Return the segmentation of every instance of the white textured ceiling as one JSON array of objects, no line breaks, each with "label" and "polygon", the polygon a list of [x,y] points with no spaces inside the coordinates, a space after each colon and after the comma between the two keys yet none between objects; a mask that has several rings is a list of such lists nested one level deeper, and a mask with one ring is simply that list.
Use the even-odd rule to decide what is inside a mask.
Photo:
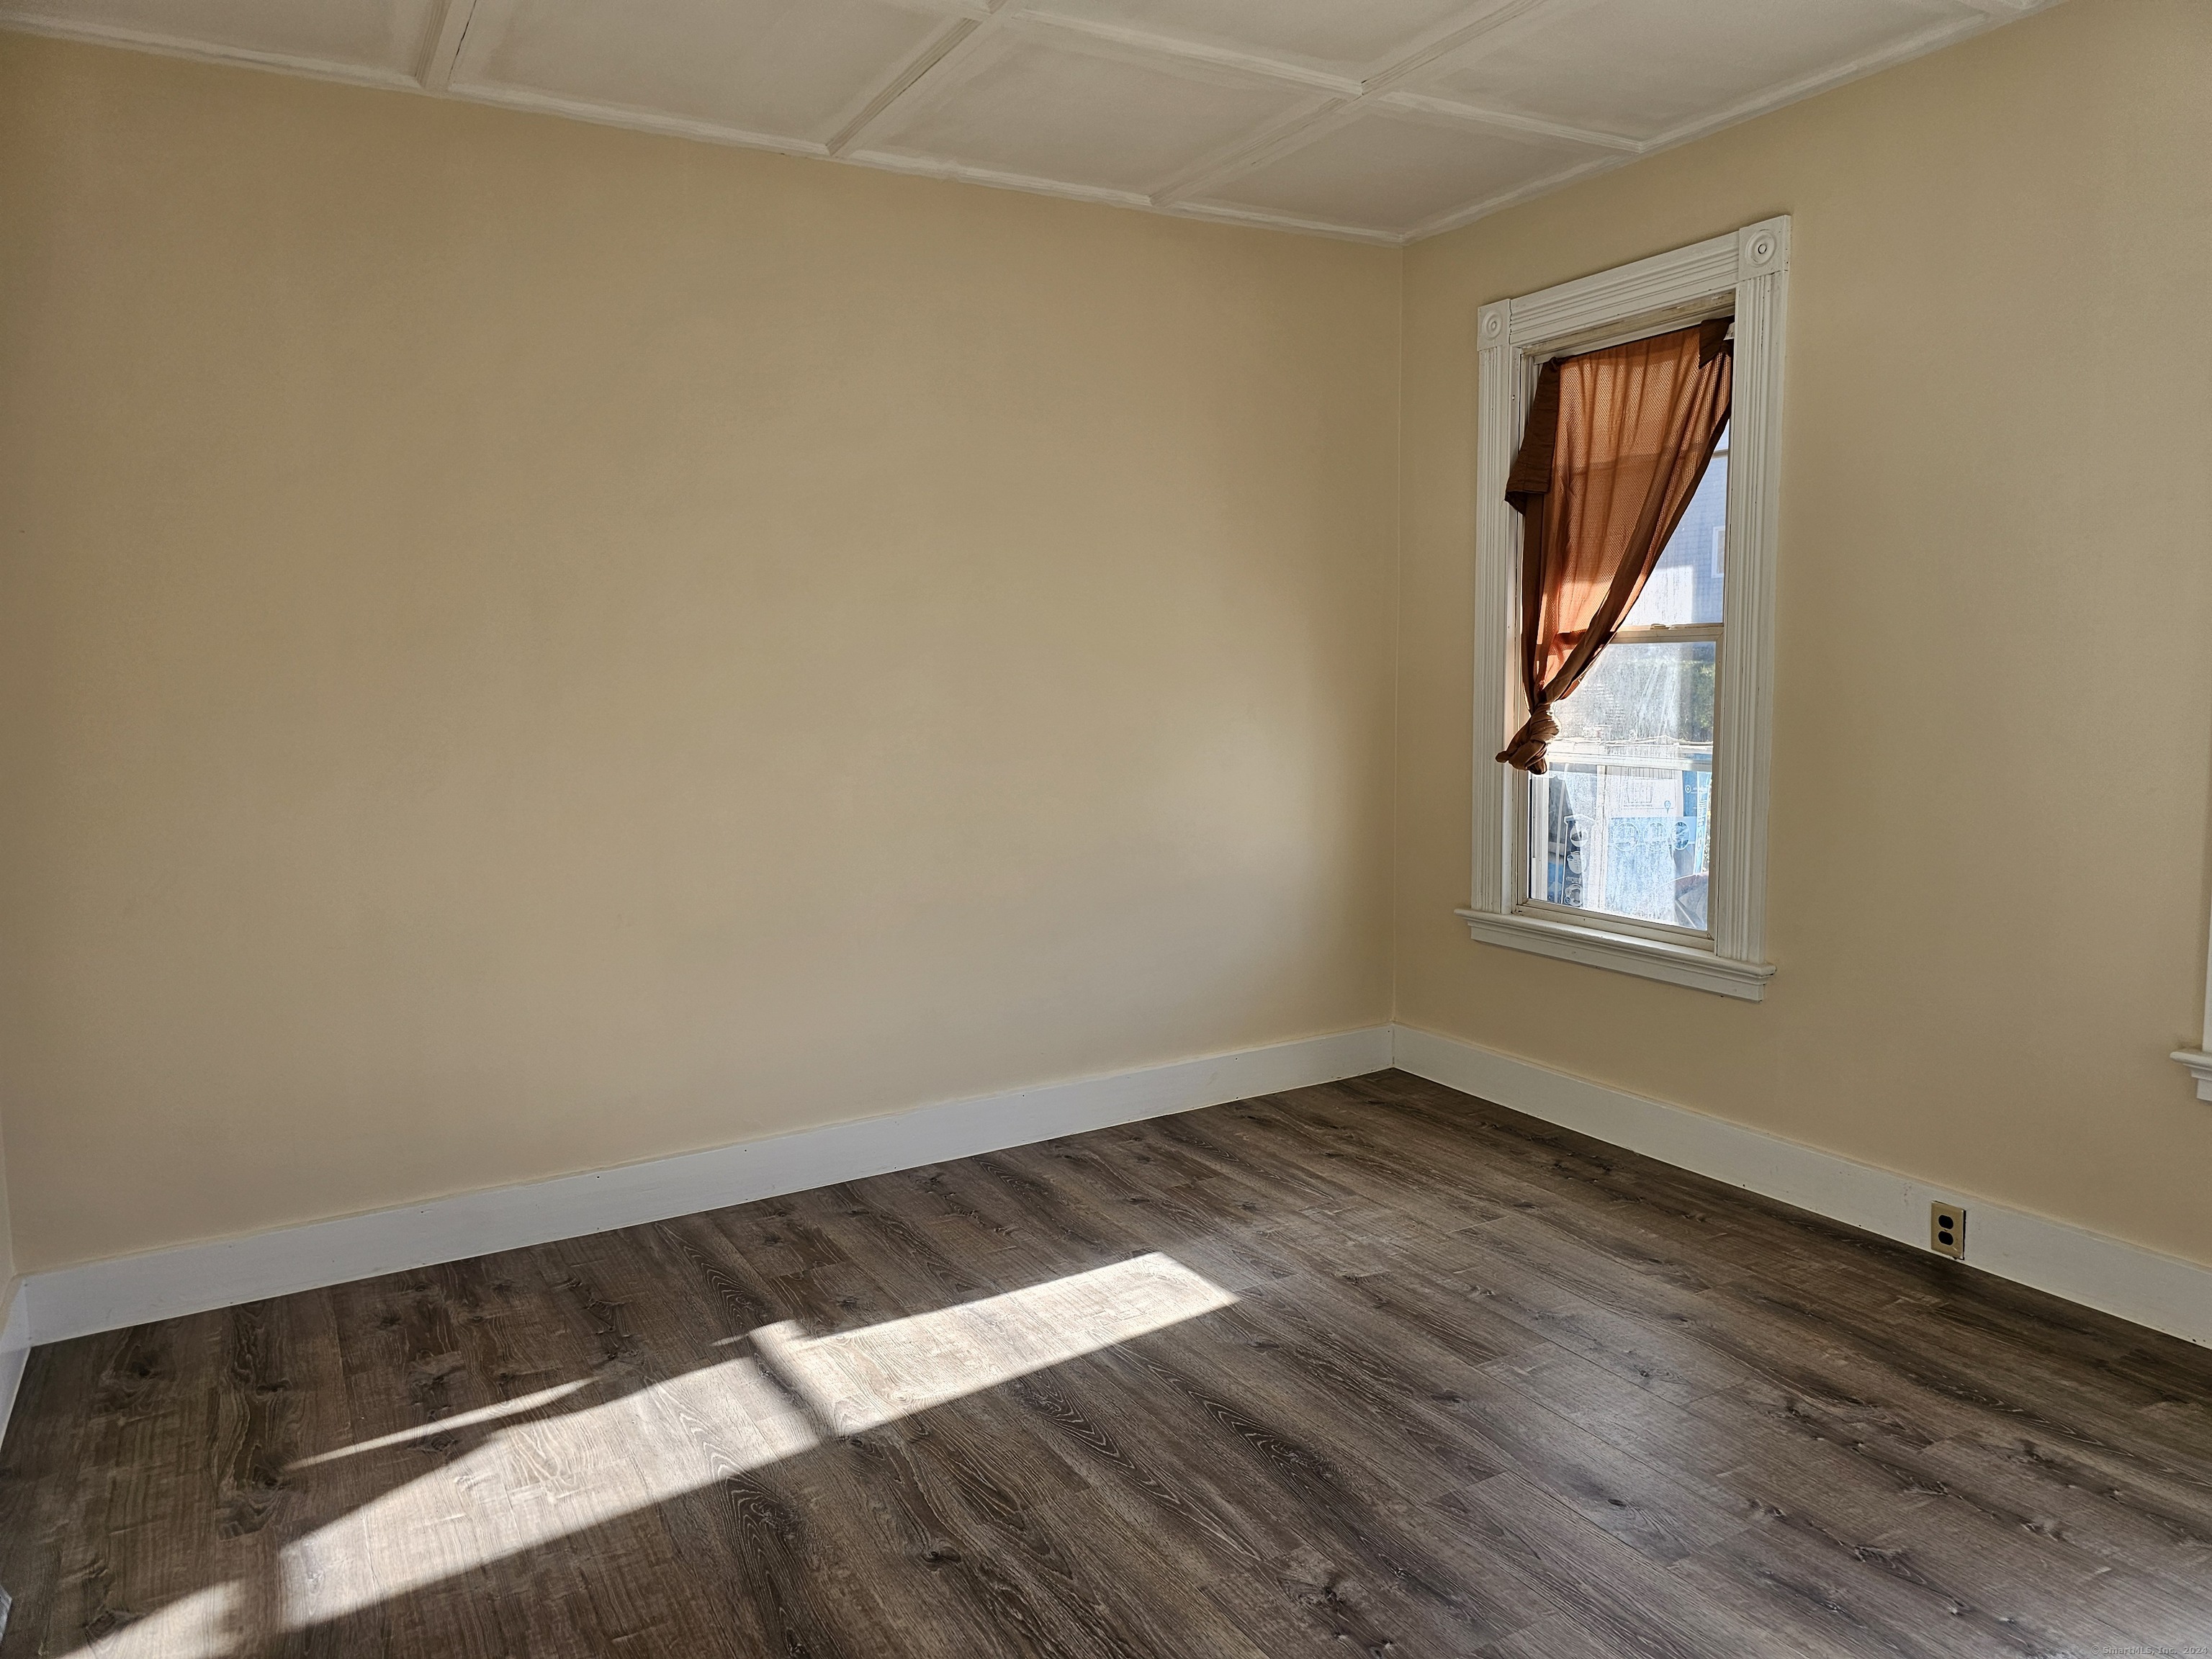
[{"label": "white textured ceiling", "polygon": [[455,96],[698,137],[1192,215],[1397,242],[1435,234],[1552,187],[1959,40],[2056,0],[0,0],[0,26]]}]

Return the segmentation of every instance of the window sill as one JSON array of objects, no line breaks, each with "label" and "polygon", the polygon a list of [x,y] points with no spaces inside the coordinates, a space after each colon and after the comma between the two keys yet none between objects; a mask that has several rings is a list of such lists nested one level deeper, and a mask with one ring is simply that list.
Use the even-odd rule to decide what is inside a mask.
[{"label": "window sill", "polygon": [[1460,908],[1455,914],[1466,921],[1473,939],[1604,969],[1640,975],[1752,1001],[1762,1000],[1765,983],[1776,970],[1772,965],[1723,959],[1712,952],[1627,934],[1565,924],[1522,915],[1502,915]]},{"label": "window sill", "polygon": [[2204,1101],[2212,1101],[2212,1053],[2201,1050],[2173,1051],[2170,1057],[2188,1069],[2195,1079],[2198,1098]]}]

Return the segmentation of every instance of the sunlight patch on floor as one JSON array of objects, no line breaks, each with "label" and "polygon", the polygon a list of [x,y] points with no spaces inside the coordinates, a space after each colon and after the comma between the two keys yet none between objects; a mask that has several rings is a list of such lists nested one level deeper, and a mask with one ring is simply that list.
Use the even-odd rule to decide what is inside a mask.
[{"label": "sunlight patch on floor", "polygon": [[543,1420],[502,1428],[483,1444],[285,1547],[281,1563],[286,1626],[293,1630],[337,1618],[799,1452],[818,1443],[805,1414],[746,1357],[672,1377],[606,1402]]},{"label": "sunlight patch on floor", "polygon": [[[286,1626],[295,1630],[342,1617],[814,1447],[826,1437],[856,1433],[1229,1305],[1237,1298],[1167,1255],[1155,1253],[989,1298],[814,1339],[788,1322],[752,1333],[756,1352],[659,1382],[619,1398],[529,1422],[506,1423],[481,1445],[285,1547],[280,1560]],[[565,1390],[553,1390],[426,1425],[426,1433],[547,1405]],[[221,1647],[134,1649],[131,1659],[216,1655]],[[302,1461],[295,1468],[368,1448],[420,1438],[411,1431]]]},{"label": "sunlight patch on floor", "polygon": [[406,1444],[462,1428],[513,1417],[547,1407],[591,1386],[579,1380],[494,1405],[441,1418],[416,1427],[361,1442],[298,1460],[287,1466],[289,1471],[295,1471],[396,1445]]},{"label": "sunlight patch on floor", "polygon": [[71,1659],[222,1659],[234,1652],[233,1612],[239,1585],[223,1583],[189,1595],[151,1613],[124,1624],[73,1654]]},{"label": "sunlight patch on floor", "polygon": [[[553,1410],[596,1383],[577,1381],[300,1459],[292,1473],[452,1431],[495,1425],[481,1444],[282,1548],[276,1570],[286,1629],[304,1630],[467,1575],[489,1564],[807,1450],[828,1438],[860,1432],[1230,1305],[1238,1298],[1169,1256],[1158,1252],[985,1299],[816,1338],[788,1322],[752,1332],[752,1352],[599,1403]],[[222,1659],[234,1652],[250,1579],[202,1589],[118,1627],[76,1651],[83,1659]]]},{"label": "sunlight patch on floor", "polygon": [[807,1338],[795,1323],[783,1322],[753,1332],[755,1346],[769,1365],[798,1391],[817,1419],[836,1435],[854,1434],[971,1393],[1226,1306],[1237,1298],[1167,1255],[1156,1253],[1000,1296],[821,1338]]}]

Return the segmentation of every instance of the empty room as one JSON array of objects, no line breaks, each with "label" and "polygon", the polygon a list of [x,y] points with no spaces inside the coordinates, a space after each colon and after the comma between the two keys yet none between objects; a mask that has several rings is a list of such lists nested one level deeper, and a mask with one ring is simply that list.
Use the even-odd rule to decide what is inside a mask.
[{"label": "empty room", "polygon": [[2212,1641],[2212,9],[2207,0],[0,0],[0,1659],[2203,1659]]}]

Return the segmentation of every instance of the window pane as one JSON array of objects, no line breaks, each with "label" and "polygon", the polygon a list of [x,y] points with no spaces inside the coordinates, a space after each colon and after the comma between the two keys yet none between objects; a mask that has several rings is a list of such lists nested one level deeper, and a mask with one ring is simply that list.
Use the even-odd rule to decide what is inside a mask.
[{"label": "window pane", "polygon": [[1549,746],[1549,773],[1529,779],[1529,893],[1553,903],[1701,930],[1706,929],[1717,644],[1699,641],[1612,645],[1574,694],[1553,709],[1561,733]]},{"label": "window pane", "polygon": [[1724,429],[1718,449],[1674,532],[1623,624],[1627,627],[1719,623],[1723,619],[1728,459],[1728,436]]}]

